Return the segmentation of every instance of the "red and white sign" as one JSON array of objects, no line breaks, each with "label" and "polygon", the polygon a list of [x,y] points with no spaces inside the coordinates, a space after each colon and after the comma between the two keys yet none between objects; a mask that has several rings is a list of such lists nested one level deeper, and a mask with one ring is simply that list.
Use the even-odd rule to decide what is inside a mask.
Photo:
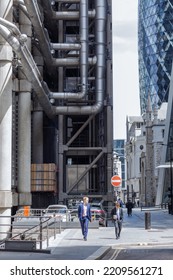
[{"label": "red and white sign", "polygon": [[115,187],[119,187],[121,184],[121,180],[120,176],[116,175],[114,175],[111,179],[111,184]]}]

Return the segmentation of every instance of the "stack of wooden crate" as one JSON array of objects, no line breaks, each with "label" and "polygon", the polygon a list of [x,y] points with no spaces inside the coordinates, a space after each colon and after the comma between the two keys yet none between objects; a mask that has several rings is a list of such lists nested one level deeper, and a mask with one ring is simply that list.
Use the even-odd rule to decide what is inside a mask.
[{"label": "stack of wooden crate", "polygon": [[48,164],[31,164],[31,191],[34,192],[56,192],[57,185],[56,182],[56,166],[54,163],[50,163]]}]

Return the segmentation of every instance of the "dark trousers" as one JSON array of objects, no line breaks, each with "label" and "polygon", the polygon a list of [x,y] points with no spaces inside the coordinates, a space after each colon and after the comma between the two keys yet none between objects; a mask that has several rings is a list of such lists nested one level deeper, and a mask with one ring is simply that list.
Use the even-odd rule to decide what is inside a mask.
[{"label": "dark trousers", "polygon": [[116,237],[119,237],[121,232],[122,226],[122,221],[120,220],[115,220],[114,223],[115,229],[115,233]]},{"label": "dark trousers", "polygon": [[127,208],[127,212],[128,216],[132,216],[132,208]]},{"label": "dark trousers", "polygon": [[80,222],[83,236],[85,237],[83,238],[87,238],[88,230],[89,221],[87,217],[82,217],[84,218],[80,219]]}]

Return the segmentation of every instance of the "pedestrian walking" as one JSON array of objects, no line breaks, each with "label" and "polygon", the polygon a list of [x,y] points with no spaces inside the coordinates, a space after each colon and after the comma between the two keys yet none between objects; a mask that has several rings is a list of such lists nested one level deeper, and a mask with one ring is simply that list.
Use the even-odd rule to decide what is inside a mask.
[{"label": "pedestrian walking", "polygon": [[118,202],[120,205],[120,207],[123,207],[123,202],[120,197],[118,200]]},{"label": "pedestrian walking", "polygon": [[130,199],[129,201],[128,199],[128,202],[126,204],[127,212],[128,216],[132,216],[132,212],[133,204]]},{"label": "pedestrian walking", "polygon": [[80,204],[78,208],[78,216],[81,226],[81,227],[83,238],[86,242],[87,240],[88,230],[89,220],[91,223],[91,212],[90,208],[89,199],[88,197],[83,197],[83,201]]},{"label": "pedestrian walking", "polygon": [[120,234],[122,229],[123,215],[123,209],[121,208],[119,203],[117,202],[116,201],[115,206],[111,211],[112,222],[113,222],[115,227],[115,231],[116,239],[119,239],[120,238]]}]

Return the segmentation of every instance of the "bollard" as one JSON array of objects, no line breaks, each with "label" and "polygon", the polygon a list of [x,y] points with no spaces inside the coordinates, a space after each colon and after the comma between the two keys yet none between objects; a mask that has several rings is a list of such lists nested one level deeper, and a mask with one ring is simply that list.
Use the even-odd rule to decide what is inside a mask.
[{"label": "bollard", "polygon": [[27,217],[30,215],[30,206],[25,206],[23,207],[24,211],[24,216]]},{"label": "bollard", "polygon": [[168,214],[171,214],[171,205],[172,204],[168,203]]},{"label": "bollard", "polygon": [[145,212],[145,229],[150,229],[151,227],[151,213],[149,212]]}]

